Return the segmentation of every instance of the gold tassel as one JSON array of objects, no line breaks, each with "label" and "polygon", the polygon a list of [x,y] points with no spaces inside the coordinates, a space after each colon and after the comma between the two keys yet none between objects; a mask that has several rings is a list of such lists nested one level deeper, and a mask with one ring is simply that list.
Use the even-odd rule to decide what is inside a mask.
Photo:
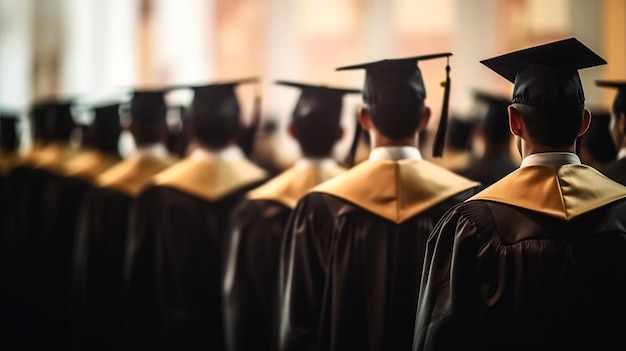
[{"label": "gold tassel", "polygon": [[448,117],[449,104],[450,90],[451,86],[450,71],[449,57],[447,58],[446,73],[446,81],[441,83],[442,86],[444,86],[444,97],[439,124],[434,141],[433,150],[433,157],[442,157],[446,134]]},{"label": "gold tassel", "polygon": [[345,162],[348,168],[354,166],[356,155],[360,141],[362,133],[362,128],[359,122],[358,113],[358,108],[355,120],[355,131],[354,135],[349,151],[348,155]]}]

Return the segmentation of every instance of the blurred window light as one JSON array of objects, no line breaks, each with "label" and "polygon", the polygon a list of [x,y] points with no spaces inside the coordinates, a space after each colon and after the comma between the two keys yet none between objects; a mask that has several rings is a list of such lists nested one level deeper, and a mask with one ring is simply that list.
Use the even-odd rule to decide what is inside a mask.
[{"label": "blurred window light", "polygon": [[361,1],[353,0],[340,1],[332,0],[296,0],[294,8],[299,29],[306,33],[315,33],[319,35],[336,35],[339,33],[345,33],[351,31],[357,21],[357,17],[358,13],[355,13],[354,8],[355,4]]},{"label": "blurred window light", "polygon": [[439,0],[435,1],[429,0],[394,0],[390,1],[393,7],[393,21],[395,26],[399,31],[409,33],[416,33],[434,31],[446,31],[453,27],[455,0]]},{"label": "blurred window light", "polygon": [[548,1],[542,0],[528,0],[528,17],[529,29],[535,33],[560,33],[566,31],[569,26],[569,0],[552,0]]}]

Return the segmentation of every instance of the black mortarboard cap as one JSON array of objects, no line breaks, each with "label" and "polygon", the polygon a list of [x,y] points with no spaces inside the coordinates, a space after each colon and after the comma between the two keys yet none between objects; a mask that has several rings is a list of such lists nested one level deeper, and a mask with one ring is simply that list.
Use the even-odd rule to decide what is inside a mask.
[{"label": "black mortarboard cap", "polygon": [[165,120],[167,115],[167,104],[165,100],[165,94],[171,90],[169,87],[165,89],[137,89],[132,92],[132,98],[131,98],[129,111],[132,119],[134,120],[147,121],[147,122]]},{"label": "black mortarboard cap", "polygon": [[341,67],[336,70],[366,69],[366,73],[363,91],[363,99],[365,103],[373,105],[388,105],[399,106],[406,105],[411,106],[426,98],[426,91],[421,71],[418,66],[418,61],[447,57],[448,61],[446,68],[446,77],[443,103],[440,120],[433,147],[433,156],[438,158],[442,155],[447,125],[450,89],[451,88],[449,58],[452,54],[447,52],[396,59],[389,59],[373,62]]},{"label": "black mortarboard cap", "polygon": [[112,102],[93,106],[94,116],[93,120],[92,125],[96,126],[105,125],[119,125],[120,109],[121,103],[117,102]]},{"label": "black mortarboard cap", "polygon": [[209,115],[214,117],[227,118],[240,118],[240,105],[235,90],[238,85],[248,83],[254,83],[258,82],[258,78],[248,78],[224,82],[219,82],[211,84],[194,86],[187,86],[194,91],[194,96],[190,106],[192,115],[198,115],[193,111],[197,112],[202,111],[201,115]]},{"label": "black mortarboard cap", "polygon": [[498,141],[504,141],[508,140],[513,136],[510,132],[507,107],[511,104],[510,99],[500,95],[480,90],[474,90],[474,97],[479,103],[483,104],[484,109],[481,109],[482,114],[479,116],[474,116],[480,120],[484,135],[491,140]]},{"label": "black mortarboard cap", "polygon": [[19,138],[19,134],[17,128],[17,123],[19,118],[19,114],[15,112],[0,111],[0,151],[11,152],[16,151],[19,146],[20,141]]},{"label": "black mortarboard cap", "polygon": [[613,100],[613,104],[612,108],[614,113],[626,112],[626,80],[597,80],[596,85],[600,87],[604,87],[617,89],[617,94]]},{"label": "black mortarboard cap", "polygon": [[302,90],[292,114],[293,120],[304,119],[313,119],[320,122],[326,122],[336,124],[340,123],[344,95],[352,93],[361,93],[361,90],[355,89],[332,87],[324,85],[314,85],[289,81],[277,80],[276,84],[298,88]]},{"label": "black mortarboard cap", "polygon": [[482,103],[486,107],[482,116],[475,116],[481,118],[488,118],[494,116],[502,118],[507,119],[508,115],[507,108],[511,103],[510,99],[500,95],[481,90],[474,90],[474,97],[478,102]]},{"label": "black mortarboard cap", "polygon": [[116,149],[120,133],[121,133],[120,108],[121,103],[117,102],[98,105],[93,107],[94,117],[92,122],[88,129],[89,131],[89,137],[96,148],[107,151]]},{"label": "black mortarboard cap", "polygon": [[43,103],[45,107],[44,106],[45,113],[43,113],[44,118],[43,122],[45,137],[54,140],[58,140],[67,141],[69,138],[76,125],[73,115],[72,108],[76,102],[72,99],[60,99]]},{"label": "black mortarboard cap", "polygon": [[[242,84],[259,82],[259,78],[247,78],[235,80],[218,82],[202,85],[187,85],[177,86],[178,89],[192,89],[195,94],[186,112],[189,120],[193,135],[207,144],[212,144],[216,146],[222,145],[234,137],[241,140],[237,140],[238,144],[242,146],[244,153],[248,154],[253,143],[251,140],[255,133],[250,129],[243,128],[240,124],[241,110],[236,88]],[[255,96],[255,113],[252,120],[260,119],[260,96]]]},{"label": "black mortarboard cap", "polygon": [[480,62],[514,84],[512,102],[541,107],[554,107],[566,105],[583,105],[585,101],[583,89],[578,70],[605,64],[605,60],[575,38],[570,38],[528,48],[481,61]]},{"label": "black mortarboard cap", "polygon": [[421,72],[418,66],[418,61],[447,57],[451,56],[451,53],[440,53],[436,54],[418,56],[398,59],[389,59],[373,62],[341,67],[336,70],[366,69],[365,81],[363,89],[363,98],[364,102],[374,105],[411,105],[418,101],[426,98],[426,91]]},{"label": "black mortarboard cap", "polygon": [[473,120],[462,117],[458,115],[451,115],[449,118],[447,130],[447,138],[449,147],[452,147],[459,150],[464,150],[471,151],[472,147],[472,143],[471,141],[473,126],[474,128]]},{"label": "black mortarboard cap", "polygon": [[33,138],[37,141],[42,141],[46,139],[45,131],[46,117],[48,113],[48,107],[46,103],[40,102],[35,102],[30,108],[28,115],[33,133]]}]

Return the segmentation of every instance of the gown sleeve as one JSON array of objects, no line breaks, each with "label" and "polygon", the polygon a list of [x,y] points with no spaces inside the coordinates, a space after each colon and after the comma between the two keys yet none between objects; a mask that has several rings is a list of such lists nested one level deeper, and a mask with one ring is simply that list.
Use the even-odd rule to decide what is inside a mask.
[{"label": "gown sleeve", "polygon": [[484,216],[468,216],[463,210],[465,205],[461,204],[450,209],[438,222],[428,239],[417,310],[413,351],[436,350],[479,349],[476,341],[481,340],[478,314],[479,290],[476,273],[479,242],[477,231],[476,221],[481,221],[481,228],[489,230],[494,223]]},{"label": "gown sleeve", "polygon": [[298,203],[286,228],[282,250],[280,270],[281,278],[280,296],[281,302],[279,340],[279,350],[312,350],[316,349],[318,329],[323,302],[321,298],[325,289],[328,252],[332,238],[333,216],[325,205],[323,199],[326,195],[315,193],[306,196]]},{"label": "gown sleeve", "polygon": [[276,321],[279,258],[282,235],[291,209],[275,202],[263,200],[245,200],[235,211],[232,217],[232,224],[227,243],[227,250],[224,279],[224,303],[226,338],[229,350],[274,350],[276,341]]},{"label": "gown sleeve", "polygon": [[138,197],[131,207],[124,260],[124,272],[123,313],[125,321],[124,332],[125,342],[129,348],[151,348],[155,346],[152,342],[156,339],[160,323],[158,314],[154,264],[154,223],[152,213],[156,198],[155,192],[149,189]]}]

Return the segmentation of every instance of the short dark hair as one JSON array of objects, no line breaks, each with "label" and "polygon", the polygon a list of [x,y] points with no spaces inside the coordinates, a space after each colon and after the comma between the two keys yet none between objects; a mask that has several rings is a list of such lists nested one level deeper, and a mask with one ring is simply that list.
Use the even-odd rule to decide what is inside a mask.
[{"label": "short dark hair", "polygon": [[341,130],[341,126],[334,121],[325,124],[323,120],[313,120],[310,118],[295,118],[292,122],[294,136],[304,154],[313,157],[327,157],[332,152],[334,147],[340,136]]},{"label": "short dark hair", "polygon": [[143,145],[164,142],[166,138],[167,124],[165,120],[156,119],[151,121],[138,119],[138,120],[131,120],[130,131],[137,146]]},{"label": "short dark hair", "polygon": [[620,95],[614,99],[612,106],[612,111],[615,116],[619,116],[622,113],[626,113],[626,99]]},{"label": "short dark hair", "polygon": [[408,105],[371,105],[367,106],[372,121],[377,130],[384,136],[391,139],[402,139],[413,136],[416,132],[421,121],[425,110],[425,106],[423,100],[416,103]]},{"label": "short dark hair", "polygon": [[[206,108],[203,106],[192,106],[190,117],[190,131],[193,137],[204,145],[214,148],[220,148],[226,146],[232,142],[236,142],[241,131],[241,122],[240,118],[229,115],[220,115],[211,111],[201,111]],[[237,116],[240,110],[237,108]]]},{"label": "short dark hair", "polygon": [[530,138],[535,142],[550,147],[564,147],[573,145],[577,137],[582,121],[584,105],[566,105],[555,107],[541,107],[515,103],[512,105],[518,110],[520,115],[526,126]]}]

